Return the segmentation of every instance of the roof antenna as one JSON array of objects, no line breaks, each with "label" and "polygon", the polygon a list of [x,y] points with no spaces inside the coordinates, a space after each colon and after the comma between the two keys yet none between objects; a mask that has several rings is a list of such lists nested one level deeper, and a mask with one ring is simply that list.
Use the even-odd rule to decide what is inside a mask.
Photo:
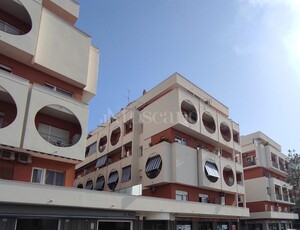
[{"label": "roof antenna", "polygon": [[127,89],[127,96],[125,96],[127,99],[127,106],[129,104],[130,100],[130,96],[131,90],[129,89]]}]

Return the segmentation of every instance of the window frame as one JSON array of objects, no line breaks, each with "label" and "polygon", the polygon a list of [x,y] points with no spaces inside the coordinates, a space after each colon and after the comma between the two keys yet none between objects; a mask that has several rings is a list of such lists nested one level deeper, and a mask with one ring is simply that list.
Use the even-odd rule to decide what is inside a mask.
[{"label": "window frame", "polygon": [[[209,195],[207,194],[199,194],[199,202],[202,203],[209,203]],[[205,200],[207,202],[204,202]],[[201,202],[200,200],[201,197]],[[204,201],[203,200],[204,197]]]},{"label": "window frame", "polygon": [[[175,199],[178,201],[188,201],[188,192],[180,190],[176,190],[175,193]],[[180,197],[180,199],[178,199],[176,198]]]},{"label": "window frame", "polygon": [[[66,173],[63,171],[56,170],[44,168],[34,167],[32,168],[31,179],[31,183],[41,184],[45,185],[60,186],[65,186],[65,183]],[[52,184],[46,183],[47,177],[46,178],[47,172],[54,172],[54,183]],[[41,171],[41,177],[39,182],[34,182],[33,179],[34,174],[34,170],[38,170]],[[63,178],[63,183],[62,185],[58,185],[56,184],[57,178],[57,173],[63,173],[64,179]]]},{"label": "window frame", "polygon": [[69,97],[73,97],[74,94],[71,92],[56,86],[50,83],[46,82],[45,81],[44,86],[47,88],[52,90],[53,91],[57,92],[61,94]]},{"label": "window frame", "polygon": [[184,138],[178,135],[176,135],[174,139],[175,141],[176,142],[183,145],[187,146],[188,145],[188,141]]}]

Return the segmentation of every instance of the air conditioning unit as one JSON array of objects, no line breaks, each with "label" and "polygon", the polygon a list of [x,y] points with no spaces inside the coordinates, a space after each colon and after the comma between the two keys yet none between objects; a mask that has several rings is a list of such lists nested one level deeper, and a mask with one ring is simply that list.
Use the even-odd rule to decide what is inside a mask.
[{"label": "air conditioning unit", "polygon": [[28,164],[26,163],[31,163],[32,162],[31,157],[30,155],[23,153],[19,153],[18,160],[18,162]]},{"label": "air conditioning unit", "polygon": [[7,150],[2,150],[1,153],[1,158],[5,160],[15,160],[15,153]]}]

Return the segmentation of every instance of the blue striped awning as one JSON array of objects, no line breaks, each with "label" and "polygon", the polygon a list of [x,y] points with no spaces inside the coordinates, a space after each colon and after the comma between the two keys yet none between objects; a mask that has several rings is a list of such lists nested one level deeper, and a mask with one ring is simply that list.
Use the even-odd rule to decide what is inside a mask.
[{"label": "blue striped awning", "polygon": [[123,169],[121,182],[126,182],[130,180],[131,178],[131,166],[126,166],[128,167],[124,167]]},{"label": "blue striped awning", "polygon": [[119,177],[118,172],[119,171],[113,171],[115,172],[111,172],[108,179],[108,184],[111,184],[117,182]]},{"label": "blue striped awning", "polygon": [[156,156],[149,158],[148,162],[147,160],[146,169],[146,173],[151,171],[159,169],[161,164],[162,160],[160,156],[161,155],[156,155]]},{"label": "blue striped awning", "polygon": [[208,175],[216,178],[220,178],[220,175],[217,168],[216,164],[208,161],[205,164],[205,169]]},{"label": "blue striped awning", "polygon": [[102,157],[98,158],[95,168],[100,168],[106,165],[107,159],[107,155],[103,155],[105,156],[100,156]]}]

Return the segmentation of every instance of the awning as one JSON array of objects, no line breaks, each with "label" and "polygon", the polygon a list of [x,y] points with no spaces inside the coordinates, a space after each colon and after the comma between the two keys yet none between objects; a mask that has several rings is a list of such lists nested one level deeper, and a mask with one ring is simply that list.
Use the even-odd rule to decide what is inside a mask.
[{"label": "awning", "polygon": [[122,174],[122,178],[121,182],[126,182],[130,180],[131,178],[131,166],[126,166],[128,167],[124,167],[123,170]]},{"label": "awning", "polygon": [[103,155],[105,156],[100,157],[97,161],[95,168],[100,168],[106,165],[107,159],[107,155]]},{"label": "awning", "polygon": [[211,162],[206,162],[205,165],[205,169],[208,175],[213,177],[220,178],[220,175],[217,168],[216,164]]},{"label": "awning", "polygon": [[119,178],[118,173],[118,171],[115,171],[111,173],[110,174],[108,181],[108,184],[111,184],[117,182],[118,178]]},{"label": "awning", "polygon": [[157,155],[153,157],[148,160],[146,166],[146,172],[148,172],[159,169],[161,164],[162,160],[160,156],[161,155]]},{"label": "awning", "polygon": [[104,187],[105,181],[105,180],[104,176],[99,176],[97,179],[95,187],[95,190],[101,190],[102,191]]},{"label": "awning", "polygon": [[91,180],[87,181],[85,188],[88,189],[92,190],[93,188],[93,182],[94,181]]}]

